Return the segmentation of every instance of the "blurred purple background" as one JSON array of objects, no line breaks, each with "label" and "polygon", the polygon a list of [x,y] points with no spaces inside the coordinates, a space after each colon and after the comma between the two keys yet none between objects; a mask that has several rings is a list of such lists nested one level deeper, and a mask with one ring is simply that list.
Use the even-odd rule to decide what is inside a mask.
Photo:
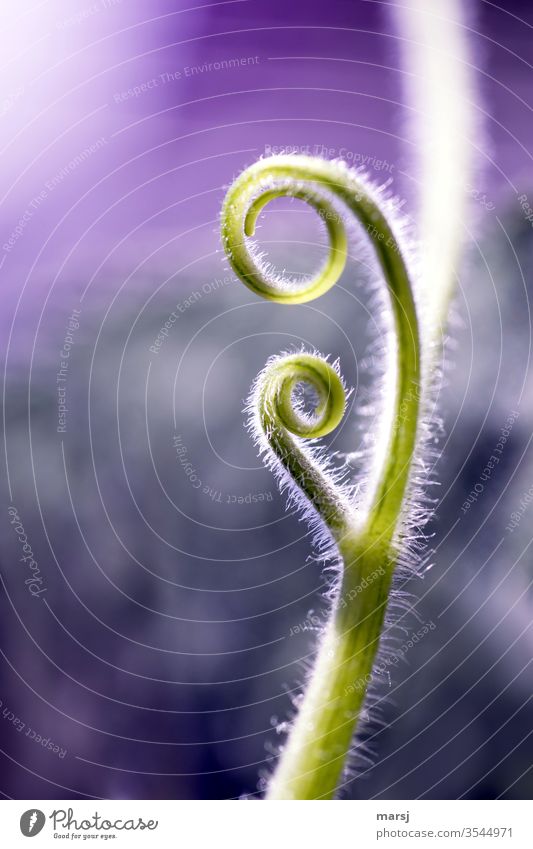
[{"label": "blurred purple background", "polygon": [[[389,181],[416,217],[417,155],[392,3],[355,0],[316,3],[240,0],[193,6],[171,1],[50,0],[21,6],[11,1],[1,13],[1,329],[4,384],[3,518],[0,524],[2,583],[0,681],[2,793],[12,798],[226,798],[255,793],[281,738],[275,728],[287,715],[317,635],[304,624],[325,610],[322,580],[305,527],[289,512],[244,432],[241,410],[248,388],[269,355],[301,340],[342,358],[344,375],[363,395],[371,381],[364,353],[373,336],[363,284],[354,292],[353,277],[369,277],[368,262],[351,261],[343,285],[316,304],[289,310],[257,300],[231,276],[220,251],[218,216],[225,188],[240,170],[262,154],[291,148],[364,165],[377,182]],[[471,47],[478,90],[471,98],[480,125],[475,144],[476,173],[464,185],[471,201],[443,411],[448,439],[440,466],[433,570],[408,588],[420,601],[404,625],[411,633],[429,621],[437,625],[383,683],[383,729],[370,732],[374,765],[361,764],[344,797],[531,798],[531,771],[531,516],[526,511],[513,532],[505,530],[532,483],[529,295],[533,266],[532,231],[521,196],[533,197],[531,174],[533,15],[528,3],[469,3]],[[278,205],[260,232],[278,260],[299,271],[315,265],[324,252],[319,224],[296,205]],[[503,461],[468,513],[461,510],[512,411],[518,410]],[[14,505],[40,571],[42,593],[32,596],[8,507]],[[335,439],[334,448],[347,451],[363,438],[355,414]],[[159,343],[154,342],[176,307],[180,317]],[[290,245],[307,242],[302,256]]]}]

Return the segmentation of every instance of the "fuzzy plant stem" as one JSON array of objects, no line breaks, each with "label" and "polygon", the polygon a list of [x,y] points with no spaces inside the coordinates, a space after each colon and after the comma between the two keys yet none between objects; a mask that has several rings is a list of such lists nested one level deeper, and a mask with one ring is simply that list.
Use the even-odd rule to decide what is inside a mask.
[{"label": "fuzzy plant stem", "polygon": [[[347,238],[341,209],[351,211],[372,243],[387,288],[394,329],[394,398],[385,441],[374,458],[373,482],[364,507],[354,505],[311,441],[334,430],[344,414],[345,389],[335,366],[315,354],[290,354],[271,359],[255,383],[250,403],[255,435],[268,463],[294,492],[310,516],[325,526],[340,558],[341,570],[329,621],[321,638],[317,657],[301,704],[266,794],[268,799],[328,799],[335,793],[361,712],[383,628],[400,538],[400,529],[417,441],[420,410],[420,337],[413,288],[404,256],[378,191],[342,164],[304,156],[275,156],[258,161],[242,173],[229,188],[222,210],[222,240],[235,274],[254,292],[272,301],[289,304],[303,303],[322,295],[338,280],[346,264]],[[268,202],[282,196],[299,198],[315,209],[326,225],[331,247],[322,269],[302,285],[278,277],[262,259],[251,241],[259,213]],[[306,413],[295,395],[302,385],[311,386],[318,401],[312,414]]]}]

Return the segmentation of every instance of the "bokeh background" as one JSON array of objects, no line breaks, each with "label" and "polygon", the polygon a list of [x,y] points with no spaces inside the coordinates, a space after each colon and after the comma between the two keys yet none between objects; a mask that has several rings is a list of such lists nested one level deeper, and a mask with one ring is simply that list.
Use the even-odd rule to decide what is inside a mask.
[{"label": "bokeh background", "polygon": [[[3,373],[0,666],[1,793],[7,798],[229,798],[259,795],[326,614],[323,572],[313,553],[307,528],[286,505],[244,430],[243,404],[253,379],[271,354],[303,343],[341,358],[343,374],[355,390],[346,422],[330,440],[332,451],[358,451],[372,423],[356,411],[372,393],[381,329],[369,295],[377,272],[367,251],[355,249],[340,284],[319,301],[290,309],[260,301],[234,279],[222,255],[217,221],[226,186],[241,169],[265,153],[292,148],[364,165],[371,178],[405,200],[405,211],[415,222],[419,152],[406,91],[405,50],[395,16],[402,4],[349,0],[315,3],[248,0],[191,4],[178,0],[48,0],[20,3],[8,0],[0,13],[1,346]],[[400,664],[382,674],[378,715],[343,787],[342,798],[530,798],[533,788],[531,529],[533,517],[532,388],[530,375],[533,248],[532,105],[533,13],[527,2],[488,3],[468,3],[476,136],[469,139],[475,164],[473,174],[459,174],[468,202],[440,406],[444,424],[436,467],[433,568],[408,581],[412,609],[399,617],[396,645],[428,626]],[[313,269],[326,251],[321,223],[299,205],[279,203],[268,212],[259,235],[275,263],[296,273]],[[500,462],[478,485],[504,428],[508,436]],[[15,510],[32,555],[21,546],[10,509]]]}]

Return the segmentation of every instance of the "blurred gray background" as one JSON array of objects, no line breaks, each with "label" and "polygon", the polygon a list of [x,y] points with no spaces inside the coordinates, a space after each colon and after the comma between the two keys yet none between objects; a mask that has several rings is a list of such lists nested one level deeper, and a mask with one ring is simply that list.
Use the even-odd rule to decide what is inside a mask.
[{"label": "blurred gray background", "polygon": [[[375,422],[356,410],[373,396],[382,327],[370,296],[378,275],[360,233],[341,282],[318,302],[289,308],[260,301],[236,280],[224,261],[218,235],[218,215],[225,188],[237,172],[271,147],[324,146],[354,163],[366,159],[370,176],[406,200],[406,213],[415,217],[416,150],[410,145],[393,22],[382,4],[336,2],[318,7],[249,1],[184,12],[175,4],[159,2],[144,12],[123,3],[81,19],[82,7],[47,6],[44,33],[55,50],[24,64],[6,81],[2,235],[4,422],[0,548],[2,591],[0,679],[2,793],[12,798],[229,798],[258,794],[309,663],[327,607],[322,566],[315,561],[307,528],[287,506],[245,432],[243,406],[252,381],[270,355],[302,344],[339,358],[346,381],[354,390],[343,426],[326,441],[333,452],[357,451]],[[477,149],[478,172],[465,188],[471,201],[439,403],[445,429],[438,442],[431,569],[407,582],[414,604],[393,633],[397,646],[425,626],[427,632],[379,682],[380,706],[364,737],[370,761],[359,758],[342,791],[343,798],[530,798],[532,789],[531,554],[533,503],[529,303],[533,266],[532,224],[521,196],[531,197],[531,12],[524,5],[480,3],[471,34],[480,87],[477,109],[485,115]],[[267,213],[258,235],[278,267],[305,273],[324,257],[325,237],[319,221],[298,203],[278,202]],[[40,573],[32,596],[30,570],[7,509],[15,508]],[[509,431],[500,462],[478,487],[504,427]],[[251,60],[238,68],[185,72],[234,57]],[[27,221],[11,246],[8,242],[28,209]],[[172,73],[176,77],[148,88],[147,81]]]}]

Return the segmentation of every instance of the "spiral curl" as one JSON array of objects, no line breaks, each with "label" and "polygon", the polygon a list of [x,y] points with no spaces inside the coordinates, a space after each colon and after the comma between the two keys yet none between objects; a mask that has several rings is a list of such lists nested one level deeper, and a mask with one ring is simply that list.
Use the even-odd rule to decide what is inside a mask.
[{"label": "spiral curl", "polygon": [[[325,462],[319,462],[316,453],[304,447],[303,440],[320,438],[332,432],[343,419],[346,403],[346,390],[336,364],[331,364],[321,356],[302,352],[271,358],[259,376],[253,388],[249,405],[251,416],[250,423],[260,450],[266,454],[274,470],[288,475],[325,523],[335,538],[342,536],[352,509],[339,487],[337,478],[328,470]],[[304,412],[295,395],[297,388],[306,386],[316,393],[316,404],[311,414]]]},{"label": "spiral curl", "polygon": [[[307,302],[322,295],[337,282],[345,267],[347,254],[347,237],[344,223],[331,199],[321,194],[310,184],[300,184],[298,180],[307,178],[310,174],[303,168],[294,172],[294,167],[302,157],[274,157],[258,162],[245,171],[234,183],[227,194],[222,211],[222,239],[230,262],[237,276],[253,291],[268,300],[289,304],[297,304]],[[260,261],[247,240],[254,235],[257,218],[266,205],[278,197],[291,197],[304,201],[314,209],[325,223],[329,240],[329,252],[323,267],[301,287],[293,279],[286,280],[277,275],[265,264]],[[272,188],[272,181],[276,181],[276,188]],[[322,190],[329,185],[325,182]]]},{"label": "spiral curl", "polygon": [[[346,399],[345,389],[341,378],[333,366],[319,356],[302,353],[293,355],[287,355],[280,359],[276,359],[263,375],[262,402],[264,428],[268,428],[277,419],[293,435],[308,438],[318,438],[326,435],[336,428],[343,418]],[[318,400],[312,416],[302,413],[294,403],[294,392],[299,384],[306,384],[315,390]]]}]

